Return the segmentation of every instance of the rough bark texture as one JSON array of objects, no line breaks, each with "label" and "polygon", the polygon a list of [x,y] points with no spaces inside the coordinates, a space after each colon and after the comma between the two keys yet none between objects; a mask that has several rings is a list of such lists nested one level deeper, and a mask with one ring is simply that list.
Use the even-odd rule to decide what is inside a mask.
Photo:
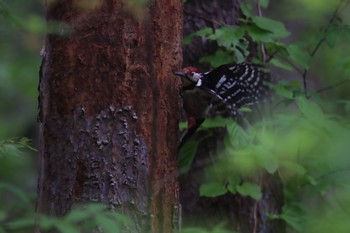
[{"label": "rough bark texture", "polygon": [[172,71],[178,70],[181,65],[182,0],[156,0],[149,4],[144,20],[136,20],[123,7],[122,0],[97,1],[88,7],[81,5],[82,1],[66,0],[47,1],[47,20],[64,22],[65,26],[58,28],[61,35],[49,34],[46,39],[40,75],[40,109],[39,118],[41,131],[40,170],[38,186],[38,196],[37,212],[53,215],[64,215],[74,204],[93,202],[104,202],[112,208],[127,214],[136,224],[138,232],[170,232],[176,222],[178,206],[178,185],[174,173],[177,168],[178,122],[179,110],[179,80],[173,76]]},{"label": "rough bark texture", "polygon": [[[227,194],[216,198],[210,198],[200,197],[199,192],[199,187],[205,180],[208,161],[216,161],[218,151],[223,147],[222,143],[224,139],[225,130],[221,129],[211,131],[212,136],[200,143],[195,160],[189,173],[183,174],[180,178],[180,197],[183,210],[184,225],[198,225],[211,227],[215,224],[226,222],[229,228],[241,233],[253,233],[257,232],[262,233],[281,233],[285,232],[285,223],[282,221],[268,219],[266,210],[276,214],[280,213],[284,202],[283,187],[280,178],[277,174],[272,175],[265,172],[258,174],[255,181],[261,185],[263,193],[262,199],[258,201],[238,195]],[[239,0],[220,0],[216,1],[204,0],[189,0],[184,6],[184,35],[186,36],[200,29],[207,27],[217,28],[223,23],[233,25],[238,23],[239,11]],[[184,60],[185,66],[193,66],[208,70],[208,66],[199,63],[199,59],[204,56],[211,54],[217,50],[217,43],[200,38],[196,38],[191,44],[184,47]]]}]

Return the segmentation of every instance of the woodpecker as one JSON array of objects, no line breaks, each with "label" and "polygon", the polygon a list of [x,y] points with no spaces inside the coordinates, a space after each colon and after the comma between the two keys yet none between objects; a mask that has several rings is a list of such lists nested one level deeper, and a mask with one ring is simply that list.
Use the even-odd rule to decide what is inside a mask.
[{"label": "woodpecker", "polygon": [[198,69],[194,67],[185,67],[182,72],[175,72],[174,74],[183,78],[183,103],[189,125],[181,138],[179,149],[189,139],[204,121],[210,109],[214,109],[216,113],[225,117],[231,117],[235,119],[242,118],[239,109],[245,106],[254,106],[268,95],[268,88],[266,84],[269,80],[270,75],[267,69],[260,65],[245,62],[237,64],[224,64],[208,72],[200,73]]}]

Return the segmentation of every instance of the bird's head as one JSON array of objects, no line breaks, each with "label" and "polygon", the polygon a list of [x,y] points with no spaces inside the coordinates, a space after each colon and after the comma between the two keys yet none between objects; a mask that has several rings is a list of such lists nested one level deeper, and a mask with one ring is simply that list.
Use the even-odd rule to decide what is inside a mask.
[{"label": "bird's head", "polygon": [[203,76],[197,68],[191,66],[183,68],[183,71],[179,72],[175,72],[174,74],[181,77],[193,84],[197,84],[198,82]]}]

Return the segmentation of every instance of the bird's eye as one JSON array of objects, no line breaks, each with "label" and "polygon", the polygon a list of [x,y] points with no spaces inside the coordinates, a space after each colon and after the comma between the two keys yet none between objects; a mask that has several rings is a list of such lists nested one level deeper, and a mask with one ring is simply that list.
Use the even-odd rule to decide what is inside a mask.
[{"label": "bird's eye", "polygon": [[191,77],[193,77],[195,73],[196,72],[192,72],[188,75]]}]

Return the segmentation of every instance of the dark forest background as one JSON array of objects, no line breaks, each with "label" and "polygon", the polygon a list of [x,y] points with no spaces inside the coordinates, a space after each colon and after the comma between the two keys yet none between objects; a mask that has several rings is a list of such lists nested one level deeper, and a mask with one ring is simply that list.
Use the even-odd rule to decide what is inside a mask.
[{"label": "dark forest background", "polygon": [[[266,157],[260,157],[261,167],[270,172],[280,171],[285,187],[284,191],[286,202],[281,215],[268,217],[284,220],[287,224],[289,232],[349,232],[350,182],[350,76],[350,7],[347,1],[341,1],[340,8],[338,2],[303,0],[271,0],[266,8],[257,8],[254,1],[252,13],[258,15],[258,9],[262,9],[263,16],[282,22],[290,34],[271,44],[262,39],[257,43],[267,43],[266,50],[275,51],[277,47],[279,55],[271,52],[274,56],[269,65],[278,84],[274,87],[279,101],[277,114],[269,123],[274,126],[271,130],[256,133],[263,142],[255,146],[246,146],[250,139],[241,134],[241,145],[233,145],[237,154],[246,155],[251,153],[266,154]],[[38,126],[37,122],[39,70],[41,60],[40,53],[47,28],[45,24],[43,2],[36,0],[0,0],[0,232],[32,232],[32,218],[34,213],[36,197],[38,164]],[[225,161],[209,169],[214,170],[221,170],[224,176],[231,167],[226,164],[242,166],[254,170],[255,163],[246,157],[238,161]],[[199,58],[202,67],[208,68],[224,61],[231,61],[224,53],[214,51],[215,57]],[[232,186],[230,191],[259,198],[260,193],[251,182],[247,182],[247,186]],[[203,196],[216,196],[228,191],[211,180],[202,190]],[[220,119],[204,125],[203,130],[224,124]],[[208,37],[214,35],[209,30],[192,35],[194,41],[197,36]],[[209,231],[198,228],[196,232],[224,232],[224,225]],[[232,128],[228,136],[237,139],[237,132]],[[276,152],[277,158],[271,158],[271,152]],[[190,43],[191,39],[186,35],[185,42]],[[307,94],[305,99],[305,81],[307,85]]]}]

